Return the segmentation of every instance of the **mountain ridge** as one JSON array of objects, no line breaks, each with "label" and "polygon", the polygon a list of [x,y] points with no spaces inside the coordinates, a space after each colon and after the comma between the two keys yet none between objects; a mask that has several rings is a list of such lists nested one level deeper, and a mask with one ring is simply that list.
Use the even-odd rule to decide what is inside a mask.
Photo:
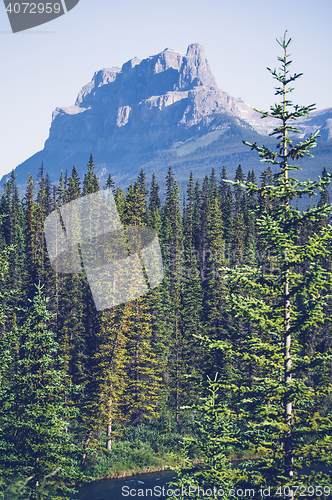
[{"label": "mountain ridge", "polygon": [[[61,169],[70,171],[74,163],[78,169],[78,174],[82,175],[91,152],[94,156],[97,173],[102,182],[109,171],[119,184],[131,183],[143,167],[149,175],[155,170],[157,175],[173,164],[176,174],[188,177],[189,163],[194,164],[197,177],[203,177],[212,166],[221,167],[224,162],[231,175],[239,163],[245,163],[247,168],[262,167],[249,149],[242,144],[243,139],[271,144],[271,138],[265,137],[275,125],[270,119],[261,119],[259,114],[249,105],[218,88],[202,46],[196,43],[188,46],[186,54],[167,48],[159,53],[141,60],[134,57],[120,67],[105,68],[94,73],[92,80],[80,90],[73,106],[57,107],[53,113],[49,136],[45,142],[44,149],[29,158],[15,169],[18,184],[23,184],[30,170],[35,177],[42,161],[53,182],[57,182]],[[332,108],[315,111],[308,119],[297,121],[303,137],[320,128],[325,149],[331,150],[332,140]],[[8,177],[7,173],[1,180],[1,186]]]}]

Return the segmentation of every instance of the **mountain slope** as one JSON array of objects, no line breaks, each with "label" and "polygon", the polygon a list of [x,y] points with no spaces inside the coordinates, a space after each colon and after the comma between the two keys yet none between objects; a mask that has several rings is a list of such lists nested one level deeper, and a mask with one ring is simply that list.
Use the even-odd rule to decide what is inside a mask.
[{"label": "mountain slope", "polygon": [[[259,135],[268,133],[273,125],[270,119],[261,120],[259,115],[240,99],[236,99],[217,87],[202,46],[198,44],[191,44],[185,55],[168,48],[158,54],[142,60],[134,58],[119,68],[104,69],[95,73],[91,82],[82,88],[73,106],[58,108],[54,111],[49,136],[43,149],[17,167],[16,174],[18,184],[22,186],[30,171],[35,177],[42,161],[52,181],[58,181],[60,169],[70,172],[73,164],[77,167],[79,174],[83,176],[90,153],[93,153],[97,171],[102,183],[109,171],[118,183],[126,185],[135,179],[142,167],[149,175],[155,170],[158,178],[162,177],[171,163],[179,180],[188,178],[188,173],[191,168],[197,177],[203,177],[214,165],[217,169],[225,164],[231,176],[238,163],[242,163],[245,168],[264,168],[251,151],[242,144],[242,140],[256,141],[260,143],[273,144],[273,139]],[[328,150],[327,159],[331,149],[332,109],[313,113],[310,118],[300,123],[303,135],[319,128],[323,129],[324,148]],[[4,175],[1,184],[7,179]]]}]

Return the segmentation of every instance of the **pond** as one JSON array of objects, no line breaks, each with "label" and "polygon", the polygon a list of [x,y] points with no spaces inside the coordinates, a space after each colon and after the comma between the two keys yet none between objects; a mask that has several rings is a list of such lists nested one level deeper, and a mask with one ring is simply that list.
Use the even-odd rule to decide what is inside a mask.
[{"label": "pond", "polygon": [[[166,490],[165,484],[175,478],[175,472],[167,470],[156,472],[136,475],[125,478],[113,479],[105,479],[86,484],[81,486],[79,493],[74,496],[72,500],[122,500],[135,498],[135,496],[139,498],[143,496],[143,498],[147,496],[151,499],[163,498],[162,489]],[[146,489],[152,489],[151,494],[146,495]],[[143,490],[143,494],[138,490]]]},{"label": "pond", "polygon": [[[172,480],[177,474],[173,471],[166,470],[157,472],[136,475],[125,478],[100,480],[90,483],[82,485],[78,493],[73,498],[73,500],[121,500],[137,498],[162,499],[167,497],[166,492],[168,488],[166,484]],[[315,467],[316,471],[320,471],[326,473],[331,472],[331,468],[322,466],[320,467]],[[310,468],[303,468],[300,474],[303,475],[310,474]],[[243,462],[236,462],[236,467]]]}]

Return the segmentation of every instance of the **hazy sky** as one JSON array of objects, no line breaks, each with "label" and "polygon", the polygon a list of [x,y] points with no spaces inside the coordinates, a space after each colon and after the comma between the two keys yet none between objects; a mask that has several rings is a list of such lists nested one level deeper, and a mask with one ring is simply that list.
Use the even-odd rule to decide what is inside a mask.
[{"label": "hazy sky", "polygon": [[305,105],[316,103],[318,109],[332,107],[331,83],[332,79],[332,0],[318,0],[314,3],[308,0],[167,0],[81,0],[77,6],[65,15],[49,23],[24,32],[12,34],[3,2],[0,0],[0,59],[1,63],[0,100],[1,117],[0,122],[1,152],[0,177],[42,148],[48,136],[52,113],[56,106],[72,106],[81,87],[90,81],[96,70],[119,65],[136,56],[141,59],[157,53],[168,47],[185,53],[189,44],[197,42],[204,46],[208,60],[219,87],[231,95],[259,108],[268,109],[274,102],[274,83],[266,68],[277,66],[277,57],[281,53],[275,39],[280,37],[286,29],[293,40],[291,51],[294,60],[293,71],[305,73],[297,83],[293,98],[294,102]]}]

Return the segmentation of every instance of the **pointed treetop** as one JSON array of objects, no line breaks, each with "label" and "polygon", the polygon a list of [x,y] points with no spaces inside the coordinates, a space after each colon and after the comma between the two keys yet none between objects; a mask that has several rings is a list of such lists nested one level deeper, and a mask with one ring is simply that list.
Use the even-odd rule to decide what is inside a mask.
[{"label": "pointed treetop", "polygon": [[83,195],[91,194],[95,192],[99,191],[99,185],[97,177],[95,173],[94,172],[94,163],[92,154],[90,154],[90,158],[88,164],[87,163],[88,168],[88,172],[84,175],[83,190]]}]

